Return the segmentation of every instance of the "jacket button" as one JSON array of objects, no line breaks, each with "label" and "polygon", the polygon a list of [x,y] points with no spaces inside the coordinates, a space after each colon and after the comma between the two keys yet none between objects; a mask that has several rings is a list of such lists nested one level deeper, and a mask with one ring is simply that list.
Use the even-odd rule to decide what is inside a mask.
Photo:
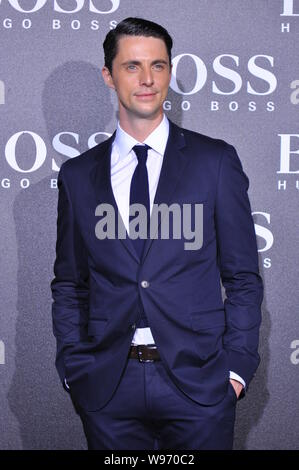
[{"label": "jacket button", "polygon": [[145,288],[149,287],[149,282],[145,280],[144,279],[141,283],[141,285],[144,289]]},{"label": "jacket button", "polygon": [[134,331],[136,328],[136,324],[135,323],[131,325],[131,327]]}]

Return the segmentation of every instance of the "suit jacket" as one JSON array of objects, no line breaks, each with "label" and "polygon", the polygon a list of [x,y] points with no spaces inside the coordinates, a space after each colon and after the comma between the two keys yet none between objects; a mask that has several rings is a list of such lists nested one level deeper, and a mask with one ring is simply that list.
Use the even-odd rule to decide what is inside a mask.
[{"label": "suit jacket", "polygon": [[[95,226],[99,219],[94,212],[99,203],[110,203],[117,210],[110,179],[110,158],[114,133],[109,139],[62,165],[58,178],[59,188],[55,276],[51,284],[53,299],[53,330],[57,340],[56,366],[62,381],[66,378],[73,401],[89,412],[103,407],[111,397],[119,382],[126,363],[138,316],[138,301],[142,303],[162,360],[171,378],[178,388],[194,401],[204,405],[212,405],[221,401],[226,393],[231,369],[242,377],[248,386],[259,364],[258,345],[263,285],[259,272],[256,239],[248,194],[248,179],[243,170],[235,149],[227,143],[181,128],[170,122],[170,130],[155,198],[155,204],[203,203],[203,246],[198,250],[184,250],[184,239],[146,239],[143,256],[140,261],[130,238],[100,240],[95,233]],[[227,297],[223,300],[221,281]]]}]

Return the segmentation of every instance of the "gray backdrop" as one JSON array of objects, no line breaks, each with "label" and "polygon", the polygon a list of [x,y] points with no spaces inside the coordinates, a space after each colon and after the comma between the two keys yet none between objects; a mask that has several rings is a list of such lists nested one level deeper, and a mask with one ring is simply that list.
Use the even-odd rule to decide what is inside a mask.
[{"label": "gray backdrop", "polygon": [[107,137],[115,129],[117,108],[114,94],[103,86],[100,71],[103,64],[102,43],[108,29],[127,16],[139,16],[159,22],[167,28],[174,38],[173,61],[175,74],[165,107],[166,114],[177,124],[227,141],[236,147],[250,181],[249,191],[259,247],[260,268],[265,284],[260,350],[261,364],[246,397],[237,406],[235,449],[298,449],[299,419],[298,398],[299,347],[298,292],[298,234],[299,138],[298,116],[299,102],[298,36],[299,26],[299,0],[68,0],[1,0],[0,5],[0,205],[1,228],[0,319],[0,449],[85,449],[86,445],[80,421],[60,383],[54,366],[55,342],[52,335],[50,282],[53,277],[53,264],[55,255],[57,192],[55,186],[58,170],[62,162],[79,154]]}]

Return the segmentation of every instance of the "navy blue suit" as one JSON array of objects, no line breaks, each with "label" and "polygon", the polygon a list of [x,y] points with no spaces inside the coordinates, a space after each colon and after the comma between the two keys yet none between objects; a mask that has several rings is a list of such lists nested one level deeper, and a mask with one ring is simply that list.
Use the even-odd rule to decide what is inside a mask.
[{"label": "navy blue suit", "polygon": [[[101,409],[108,403],[120,382],[138,319],[138,301],[141,300],[165,370],[177,390],[193,402],[206,406],[216,406],[227,395],[230,369],[241,376],[248,386],[259,364],[258,344],[263,286],[259,273],[256,240],[250,205],[247,194],[248,182],[235,149],[226,143],[179,127],[170,122],[170,131],[154,203],[170,204],[203,203],[203,246],[198,250],[184,250],[185,239],[147,239],[143,257],[139,260],[130,238],[98,240],[95,233],[95,225],[99,219],[95,214],[95,208],[101,203],[110,203],[117,210],[110,179],[111,145],[115,136],[62,165],[58,179],[59,195],[58,212],[57,255],[54,268],[55,276],[51,284],[53,296],[53,327],[57,342],[57,357],[56,364],[62,383],[66,377],[73,401],[83,410],[90,412]],[[220,279],[226,291],[226,298],[223,303]],[[149,282],[145,290],[140,283],[144,280]]]}]

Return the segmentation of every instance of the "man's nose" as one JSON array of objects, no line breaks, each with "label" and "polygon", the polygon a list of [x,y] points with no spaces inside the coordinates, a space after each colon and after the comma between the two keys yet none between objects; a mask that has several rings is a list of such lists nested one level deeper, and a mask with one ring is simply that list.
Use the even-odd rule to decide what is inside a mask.
[{"label": "man's nose", "polygon": [[143,85],[150,86],[152,85],[154,80],[153,77],[152,69],[149,67],[147,68],[143,68],[142,72],[141,70],[140,80],[140,84]]}]

